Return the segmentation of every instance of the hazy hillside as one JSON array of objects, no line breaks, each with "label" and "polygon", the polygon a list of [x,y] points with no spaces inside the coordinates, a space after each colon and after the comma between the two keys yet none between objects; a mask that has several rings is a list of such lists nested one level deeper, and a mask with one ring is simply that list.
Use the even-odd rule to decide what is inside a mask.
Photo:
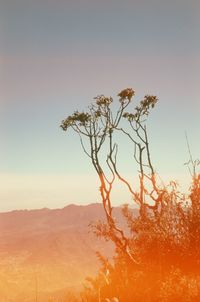
[{"label": "hazy hillside", "polygon": [[[96,272],[98,264],[95,251],[99,251],[110,256],[112,252],[112,246],[102,240],[96,238],[90,230],[88,226],[90,222],[104,219],[104,213],[101,204],[93,204],[86,206],[81,206],[69,205],[62,209],[23,210],[4,213],[0,213],[0,301],[20,302],[31,301],[35,301],[35,293],[38,292],[39,301],[45,301],[46,297],[50,297],[55,293],[62,293],[69,288],[79,288],[85,277]],[[115,216],[117,220],[121,221],[120,208],[115,208]]]}]

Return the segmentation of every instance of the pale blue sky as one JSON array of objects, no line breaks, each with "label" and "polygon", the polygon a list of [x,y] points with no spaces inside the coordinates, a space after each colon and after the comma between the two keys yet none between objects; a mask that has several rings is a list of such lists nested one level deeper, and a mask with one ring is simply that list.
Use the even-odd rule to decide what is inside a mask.
[{"label": "pale blue sky", "polygon": [[[198,1],[119,1],[115,0],[105,1],[78,0],[68,1],[61,0],[57,1],[47,0],[36,1],[28,0],[2,0],[0,6],[0,136],[2,144],[0,155],[0,174],[2,187],[0,189],[0,210],[48,206],[59,207],[69,202],[95,202],[98,198],[98,190],[92,185],[95,174],[79,147],[79,142],[72,135],[66,136],[59,128],[60,121],[76,109],[84,109],[95,95],[102,93],[114,96],[123,88],[134,87],[139,99],[145,94],[156,94],[160,100],[152,115],[149,125],[152,142],[152,152],[157,169],[161,175],[182,180],[187,172],[183,165],[188,156],[184,134],[187,130],[194,157],[199,157],[200,144],[199,135],[199,125],[200,105],[199,94],[200,72],[200,6]],[[88,179],[77,191],[72,187],[75,180]]]}]

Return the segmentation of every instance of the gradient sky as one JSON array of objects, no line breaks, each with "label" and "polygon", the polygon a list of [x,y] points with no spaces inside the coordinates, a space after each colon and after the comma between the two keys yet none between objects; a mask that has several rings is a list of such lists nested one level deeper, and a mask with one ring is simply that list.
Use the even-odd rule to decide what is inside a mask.
[{"label": "gradient sky", "polygon": [[[184,186],[189,179],[187,169],[183,164],[189,159],[184,132],[187,131],[194,158],[199,157],[200,145],[199,135],[200,125],[199,119],[200,113],[199,87],[200,79],[200,2],[196,0],[143,1],[93,0],[0,0],[0,137],[1,141],[0,158],[0,211],[24,208],[61,207],[69,203],[87,203],[99,201],[97,181],[95,174],[88,160],[81,151],[78,139],[71,134],[67,135],[59,129],[59,125],[61,120],[77,109],[83,110],[97,94],[116,95],[122,88],[133,87],[136,91],[138,101],[144,94],[156,94],[159,98],[159,104],[152,114],[149,124],[153,159],[157,170],[164,179],[174,178],[180,181]],[[119,191],[114,194],[118,203],[124,203],[128,197]],[[130,167],[124,159],[123,167]],[[130,176],[133,172],[130,168],[126,170]]]}]

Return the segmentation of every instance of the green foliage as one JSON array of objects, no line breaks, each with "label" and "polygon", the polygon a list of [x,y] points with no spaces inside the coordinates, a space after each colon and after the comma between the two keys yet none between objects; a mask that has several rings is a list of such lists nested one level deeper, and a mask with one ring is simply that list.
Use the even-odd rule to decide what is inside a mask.
[{"label": "green foliage", "polygon": [[73,115],[69,116],[68,118],[63,121],[61,126],[64,131],[66,131],[68,128],[73,126],[77,124],[79,126],[86,126],[89,121],[90,121],[91,117],[91,115],[87,113],[75,111]]}]

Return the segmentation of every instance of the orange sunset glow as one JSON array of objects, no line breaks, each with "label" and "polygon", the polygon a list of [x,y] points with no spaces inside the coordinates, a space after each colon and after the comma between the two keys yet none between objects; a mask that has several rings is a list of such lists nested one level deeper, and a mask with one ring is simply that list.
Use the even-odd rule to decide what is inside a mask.
[{"label": "orange sunset glow", "polygon": [[200,154],[199,126],[200,106],[199,93],[200,71],[200,3],[195,0],[160,1],[156,0],[65,0],[2,0],[0,4],[0,231],[0,302],[200,302]]}]

